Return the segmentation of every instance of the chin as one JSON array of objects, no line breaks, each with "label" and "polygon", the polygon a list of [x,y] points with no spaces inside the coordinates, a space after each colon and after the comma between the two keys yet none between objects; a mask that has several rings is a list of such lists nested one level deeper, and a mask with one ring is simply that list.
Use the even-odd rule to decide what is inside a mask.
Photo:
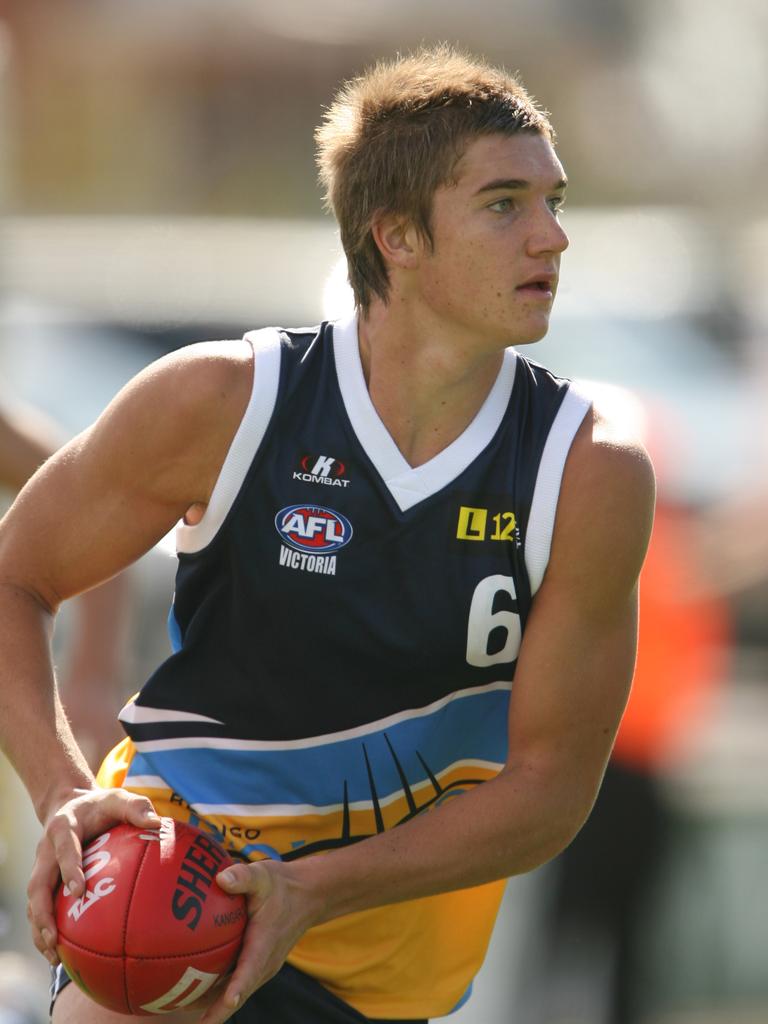
[{"label": "chin", "polygon": [[518,346],[536,343],[545,337],[549,329],[549,317],[545,321],[534,324],[526,325],[525,329],[519,328],[509,332],[509,344],[513,346]]}]

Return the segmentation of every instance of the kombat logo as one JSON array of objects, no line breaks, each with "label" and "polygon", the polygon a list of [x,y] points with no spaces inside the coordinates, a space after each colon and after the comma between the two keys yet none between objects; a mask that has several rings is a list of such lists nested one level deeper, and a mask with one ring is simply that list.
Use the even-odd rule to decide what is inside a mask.
[{"label": "kombat logo", "polygon": [[351,481],[345,479],[346,467],[344,463],[332,457],[323,455],[304,455],[300,460],[301,471],[293,471],[293,478],[307,482],[346,488]]},{"label": "kombat logo", "polygon": [[279,511],[275,518],[275,526],[282,541],[279,558],[281,565],[294,569],[324,574],[336,575],[336,552],[351,541],[353,530],[351,524],[347,518],[331,509],[310,505],[293,505]]}]

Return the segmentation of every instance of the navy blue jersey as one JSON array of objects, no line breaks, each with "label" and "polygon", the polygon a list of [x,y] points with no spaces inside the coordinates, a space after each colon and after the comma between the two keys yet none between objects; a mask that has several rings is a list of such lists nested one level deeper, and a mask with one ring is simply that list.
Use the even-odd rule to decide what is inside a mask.
[{"label": "navy blue jersey", "polygon": [[[354,842],[404,822],[499,773],[507,757],[507,710],[522,633],[546,565],[564,460],[589,403],[565,381],[509,349],[495,384],[474,420],[454,443],[421,467],[410,468],[380,420],[364,385],[355,320],[304,331],[262,331],[246,337],[254,347],[254,391],[202,523],[178,530],[179,565],[171,621],[174,651],[120,716],[132,742],[126,785],[209,827],[245,856],[292,859]],[[486,904],[476,895],[477,935],[457,958],[447,947],[392,1009],[373,956],[370,969],[346,985],[338,950],[372,943],[392,966],[388,929],[398,934],[404,960],[413,958],[403,907],[371,911],[361,932],[333,921],[335,950],[325,972],[310,931],[293,958],[369,1016],[429,1016],[452,1009],[479,963],[498,901],[496,885]],[[459,893],[433,899],[435,934],[445,907],[455,909]],[[412,943],[423,943],[426,925],[420,912]]]}]

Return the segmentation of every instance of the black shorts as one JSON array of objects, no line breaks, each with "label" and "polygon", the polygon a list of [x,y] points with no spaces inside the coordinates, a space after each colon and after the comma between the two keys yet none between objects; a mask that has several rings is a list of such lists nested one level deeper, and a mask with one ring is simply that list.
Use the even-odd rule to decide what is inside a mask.
[{"label": "black shorts", "polygon": [[[334,995],[318,982],[289,964],[285,964],[276,976],[254,993],[230,1019],[231,1024],[368,1024],[369,1020],[349,1005]],[[53,972],[51,995],[51,1009],[58,994],[71,980],[60,965]],[[424,1019],[403,1021],[379,1020],[375,1024],[429,1024]]]}]

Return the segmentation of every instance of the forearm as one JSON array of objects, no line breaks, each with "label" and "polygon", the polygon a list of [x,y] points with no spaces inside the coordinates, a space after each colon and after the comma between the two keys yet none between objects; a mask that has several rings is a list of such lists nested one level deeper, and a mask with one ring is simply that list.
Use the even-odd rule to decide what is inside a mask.
[{"label": "forearm", "polygon": [[567,785],[539,777],[522,767],[506,770],[501,775],[392,830],[327,855],[300,860],[289,866],[300,885],[305,885],[320,908],[318,922],[381,905],[434,895],[455,889],[471,887],[531,870],[558,854],[576,834],[586,813],[574,812],[575,803],[568,799]]},{"label": "forearm", "polygon": [[34,597],[22,588],[6,582],[0,584],[0,744],[28,791],[39,819],[42,823],[65,794],[76,788],[86,788],[93,785],[93,777],[73,738],[56,691],[50,652],[52,616]]}]

